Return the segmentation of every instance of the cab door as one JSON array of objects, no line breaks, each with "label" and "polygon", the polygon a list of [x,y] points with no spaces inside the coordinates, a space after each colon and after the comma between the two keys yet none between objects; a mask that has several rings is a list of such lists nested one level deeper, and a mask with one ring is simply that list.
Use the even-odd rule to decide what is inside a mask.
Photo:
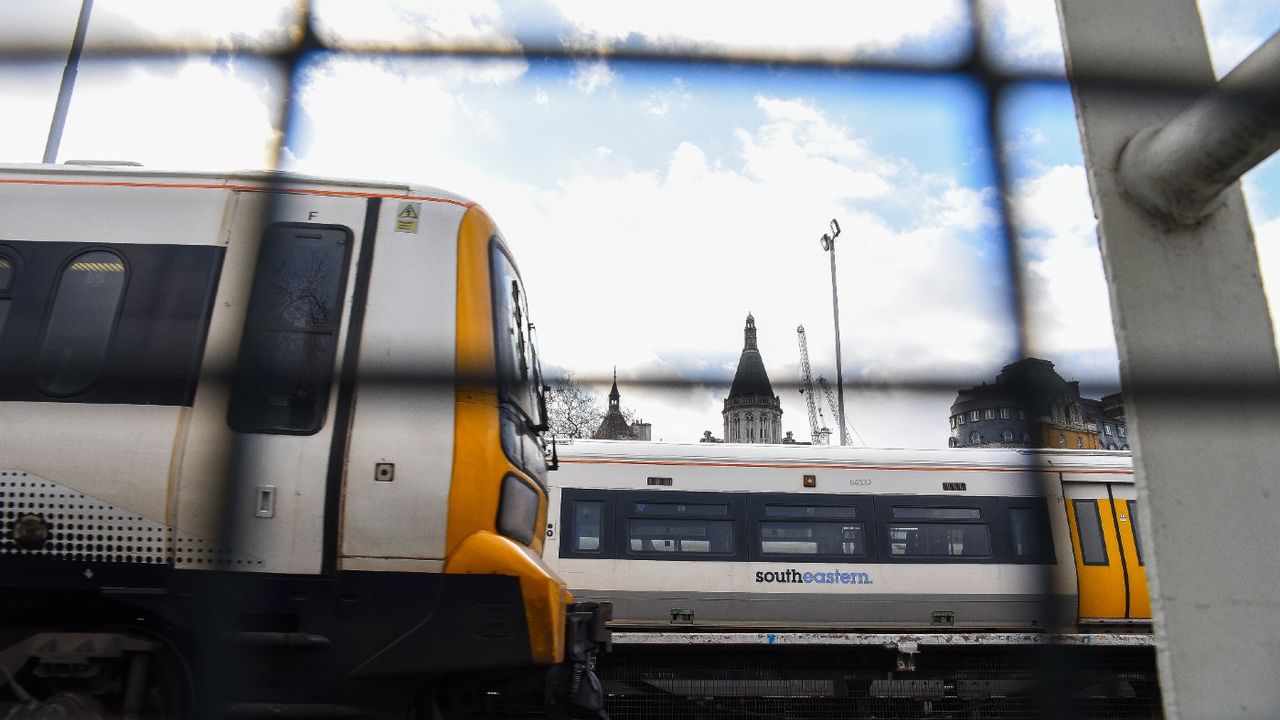
[{"label": "cab door", "polygon": [[1136,533],[1136,497],[1132,483],[1066,482],[1063,487],[1076,567],[1079,596],[1079,616],[1081,623],[1096,623],[1148,621],[1151,615],[1141,543]]}]

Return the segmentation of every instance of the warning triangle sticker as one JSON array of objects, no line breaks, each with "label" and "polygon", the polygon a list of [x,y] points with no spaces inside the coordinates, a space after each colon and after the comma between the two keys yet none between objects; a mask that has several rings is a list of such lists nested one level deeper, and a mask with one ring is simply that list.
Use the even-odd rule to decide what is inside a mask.
[{"label": "warning triangle sticker", "polygon": [[406,203],[401,209],[398,214],[398,219],[418,219],[419,215],[415,205]]}]

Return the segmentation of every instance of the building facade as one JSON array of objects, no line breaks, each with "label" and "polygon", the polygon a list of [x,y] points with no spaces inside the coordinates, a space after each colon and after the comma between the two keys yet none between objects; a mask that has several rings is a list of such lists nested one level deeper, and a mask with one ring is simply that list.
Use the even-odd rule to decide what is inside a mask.
[{"label": "building facade", "polygon": [[1003,367],[993,384],[983,384],[959,392],[951,407],[949,447],[1022,447],[1121,450],[1129,450],[1129,445],[1122,401],[1118,394],[1107,396],[1100,400],[1081,397],[1078,382],[1065,380],[1055,371],[1053,362],[1036,358],[1027,358]]},{"label": "building facade", "polygon": [[748,313],[744,330],[744,346],[728,396],[723,400],[723,437],[725,442],[740,443],[778,443],[782,441],[781,420],[782,412],[780,398],[774,394],[757,343],[757,332],[753,316]]}]

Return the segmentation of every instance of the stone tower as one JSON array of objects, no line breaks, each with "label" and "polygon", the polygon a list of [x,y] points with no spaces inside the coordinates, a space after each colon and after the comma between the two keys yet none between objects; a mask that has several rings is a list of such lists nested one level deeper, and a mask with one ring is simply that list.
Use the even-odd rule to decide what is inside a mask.
[{"label": "stone tower", "polygon": [[781,423],[782,410],[779,397],[774,395],[757,343],[757,332],[753,315],[748,314],[744,330],[744,346],[729,394],[725,399],[722,412],[725,442],[746,443],[778,443],[782,440]]}]

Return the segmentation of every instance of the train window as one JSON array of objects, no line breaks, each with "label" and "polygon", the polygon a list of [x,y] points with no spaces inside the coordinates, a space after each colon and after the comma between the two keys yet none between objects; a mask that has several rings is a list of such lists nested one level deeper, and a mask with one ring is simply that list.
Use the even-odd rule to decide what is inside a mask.
[{"label": "train window", "polygon": [[629,549],[633,553],[696,554],[731,554],[735,553],[734,536],[734,522],[729,520],[635,519],[630,519],[628,525]]},{"label": "train window", "polygon": [[898,520],[981,520],[981,512],[979,508],[933,507],[894,506],[892,510],[893,519]]},{"label": "train window", "polygon": [[311,434],[323,427],[329,396],[352,232],[345,227],[275,224],[266,229],[253,283],[228,414],[228,425],[240,432]]},{"label": "train window", "polygon": [[0,252],[0,340],[3,336],[11,304],[11,290],[15,273],[15,262],[4,254]]},{"label": "train window", "polygon": [[126,269],[123,259],[113,251],[95,250],[77,255],[62,271],[54,295],[39,354],[40,362],[37,387],[48,395],[66,397],[82,393],[91,387],[103,372],[126,282]]},{"label": "train window", "polygon": [[603,501],[573,501],[573,532],[572,547],[574,551],[595,553],[601,551],[601,540],[603,536]]},{"label": "train window", "polygon": [[890,555],[896,557],[989,557],[991,553],[990,531],[986,524],[957,524],[920,523],[911,525],[901,524],[889,524]]},{"label": "train window", "polygon": [[857,508],[849,506],[817,506],[766,504],[764,508],[764,517],[775,518],[821,518],[851,520],[857,518]]},{"label": "train window", "polygon": [[532,326],[528,321],[527,303],[519,275],[513,263],[495,239],[491,252],[495,342],[499,385],[505,399],[516,404],[535,426],[543,422],[539,397],[540,385],[537,379],[536,360],[529,333]]},{"label": "train window", "polygon": [[1040,512],[1032,508],[1010,508],[1010,522],[1014,547],[1014,555],[1016,559],[1036,558],[1047,554],[1044,539],[1044,529],[1041,523]]},{"label": "train window", "polygon": [[726,517],[729,513],[729,504],[705,503],[635,502],[635,513],[644,516],[712,517]]},{"label": "train window", "polygon": [[1080,548],[1083,564],[1088,565],[1108,565],[1108,557],[1102,533],[1101,517],[1096,500],[1074,500],[1073,505],[1075,512],[1080,543]]},{"label": "train window", "polygon": [[863,523],[782,521],[762,521],[760,525],[761,553],[765,555],[834,555],[854,557],[866,555]]},{"label": "train window", "polygon": [[1125,501],[1126,512],[1130,521],[1135,544],[1135,549],[1139,565],[1145,565],[1142,548],[1143,546],[1136,503],[1132,501]]}]

